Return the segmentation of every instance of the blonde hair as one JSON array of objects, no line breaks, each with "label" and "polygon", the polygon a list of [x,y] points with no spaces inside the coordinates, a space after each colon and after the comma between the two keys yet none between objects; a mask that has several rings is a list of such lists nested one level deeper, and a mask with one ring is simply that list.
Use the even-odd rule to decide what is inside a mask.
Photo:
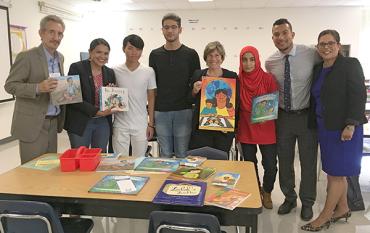
[{"label": "blonde hair", "polygon": [[208,55],[213,52],[216,51],[221,55],[222,60],[224,60],[225,56],[225,51],[223,45],[218,41],[214,41],[209,43],[208,43],[206,47],[205,48],[203,56],[204,61],[206,61]]}]

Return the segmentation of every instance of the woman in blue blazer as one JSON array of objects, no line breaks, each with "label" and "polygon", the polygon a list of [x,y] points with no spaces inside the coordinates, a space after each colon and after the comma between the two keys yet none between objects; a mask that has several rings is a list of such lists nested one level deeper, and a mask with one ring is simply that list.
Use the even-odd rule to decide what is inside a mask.
[{"label": "woman in blue blazer", "polygon": [[343,219],[347,220],[351,215],[347,202],[347,185],[346,176],[358,176],[360,172],[363,142],[363,129],[362,124],[367,122],[365,115],[366,91],[363,72],[360,62],[355,58],[347,57],[343,57],[340,52],[341,47],[339,33],[334,30],[324,30],[319,34],[317,47],[319,55],[323,58],[323,62],[315,66],[314,71],[314,78],[311,90],[311,98],[310,113],[309,117],[310,127],[317,127],[318,131],[318,137],[321,151],[322,169],[327,175],[327,195],[325,205],[319,216],[312,222],[302,226],[302,229],[308,231],[318,231],[325,227],[329,227],[331,223],[333,223]]},{"label": "woman in blue blazer", "polygon": [[81,86],[83,101],[82,103],[71,104],[67,105],[64,129],[67,130],[71,145],[72,148],[83,146],[95,148],[101,148],[105,153],[107,147],[108,141],[112,131],[112,120],[111,115],[112,113],[110,109],[103,111],[99,110],[100,103],[99,96],[100,87],[115,85],[116,81],[114,71],[106,66],[105,65],[108,61],[110,49],[108,42],[101,38],[93,40],[90,45],[89,52],[89,59],[71,64],[68,75],[79,75],[80,77]]}]

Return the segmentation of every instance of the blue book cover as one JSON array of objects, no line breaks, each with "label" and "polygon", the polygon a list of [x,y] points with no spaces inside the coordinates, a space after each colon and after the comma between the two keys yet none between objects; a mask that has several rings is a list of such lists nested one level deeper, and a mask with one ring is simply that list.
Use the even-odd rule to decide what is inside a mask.
[{"label": "blue book cover", "polygon": [[266,121],[271,120],[277,119],[278,115],[278,92],[273,92],[275,93],[264,94],[266,95],[257,96],[253,98],[252,103],[251,122],[254,123],[258,123]]},{"label": "blue book cover", "polygon": [[117,175],[107,175],[96,184],[89,190],[89,192],[106,193],[129,194],[137,194],[143,187],[146,183],[150,177],[140,176]]},{"label": "blue book cover", "polygon": [[172,172],[176,171],[179,166],[179,161],[175,159],[165,158],[158,158],[146,157],[135,169],[135,170],[140,171],[148,171],[167,172]]},{"label": "blue book cover", "polygon": [[171,180],[166,180],[163,184],[154,198],[152,203],[161,204],[177,205],[196,206],[203,206],[204,202],[205,195],[207,187],[207,183],[198,181]]}]

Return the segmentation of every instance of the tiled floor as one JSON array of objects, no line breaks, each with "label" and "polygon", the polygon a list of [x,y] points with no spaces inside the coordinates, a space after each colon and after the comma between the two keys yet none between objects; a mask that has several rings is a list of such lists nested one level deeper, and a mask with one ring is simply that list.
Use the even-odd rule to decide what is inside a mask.
[{"label": "tiled floor", "polygon": [[[300,202],[296,209],[290,214],[283,216],[277,215],[277,209],[284,199],[279,187],[277,179],[272,197],[274,202],[274,210],[263,210],[263,213],[259,216],[258,233],[291,233],[302,232],[299,227],[305,223],[299,218],[300,210]],[[370,233],[370,156],[363,158],[362,173],[360,177],[360,182],[362,189],[362,193],[365,201],[366,211],[354,212],[348,223],[339,223],[332,226],[324,232],[331,233]],[[147,220],[133,220],[121,219],[117,221],[116,219],[97,218],[95,221],[94,233],[106,233],[110,232],[115,233],[143,233],[147,232]],[[17,141],[14,141],[6,144],[0,145],[0,174],[19,165],[20,163]],[[318,194],[316,203],[314,206],[314,213],[316,217],[324,205],[325,198],[326,182],[325,173],[321,172],[320,178],[317,185],[318,189]],[[63,151],[69,147],[68,137],[64,133],[59,136],[59,151]],[[299,160],[295,162],[296,171],[296,184],[298,184],[300,177]],[[235,232],[234,227],[228,227],[224,229],[229,233]],[[106,226],[106,222],[109,222],[109,227]]]}]

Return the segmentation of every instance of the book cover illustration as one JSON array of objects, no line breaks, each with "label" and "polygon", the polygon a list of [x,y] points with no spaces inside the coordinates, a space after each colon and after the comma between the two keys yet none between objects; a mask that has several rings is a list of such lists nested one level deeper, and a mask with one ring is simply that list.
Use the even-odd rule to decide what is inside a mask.
[{"label": "book cover illustration", "polygon": [[171,180],[167,179],[163,184],[154,198],[152,203],[161,204],[180,205],[199,206],[203,206],[207,185],[205,182],[193,181]]},{"label": "book cover illustration", "polygon": [[185,166],[193,167],[197,167],[201,165],[203,162],[207,160],[207,158],[206,157],[198,156],[194,156],[190,155],[180,160],[180,165]]},{"label": "book cover illustration", "polygon": [[126,88],[112,87],[102,87],[100,91],[100,111],[104,111],[108,109],[112,109],[112,111],[127,111],[129,110],[128,99],[128,89]]},{"label": "book cover illustration", "polygon": [[234,188],[237,182],[240,177],[240,174],[236,173],[228,172],[217,172],[214,177],[213,176],[212,183],[213,185],[222,186],[229,188]]},{"label": "book cover illustration", "polygon": [[200,105],[199,122],[199,129],[222,131],[233,132],[235,128],[235,115],[236,93],[236,79],[229,78],[215,77],[209,77],[203,76],[202,81]]},{"label": "book cover illustration", "polygon": [[138,176],[116,175],[107,175],[96,184],[89,190],[89,192],[106,193],[129,194],[137,194],[143,187],[146,183],[148,181],[149,177],[142,176]]},{"label": "book cover illustration", "polygon": [[364,137],[363,140],[363,154],[366,155],[370,155],[370,138],[368,137]]},{"label": "book cover illustration", "polygon": [[56,154],[51,154],[42,157],[36,160],[32,160],[20,166],[22,167],[34,169],[39,170],[47,171],[57,167],[59,167],[60,163],[59,156]]},{"label": "book cover illustration", "polygon": [[58,84],[55,90],[50,93],[51,103],[54,105],[62,105],[82,102],[82,95],[80,81],[79,75],[71,75],[69,76],[57,76],[59,77],[54,76],[53,79],[57,79],[58,80]]},{"label": "book cover illustration", "polygon": [[137,165],[145,158],[143,157],[136,158],[134,157],[122,157],[115,159],[109,158],[105,158],[101,161],[96,169],[96,171],[105,172],[124,172],[130,170],[134,170]]},{"label": "book cover illustration", "polygon": [[137,171],[147,171],[166,172],[172,172],[176,171],[179,166],[179,161],[174,159],[166,158],[157,158],[147,157],[134,169]]},{"label": "book cover illustration", "polygon": [[205,198],[206,204],[211,205],[212,205],[227,209],[232,210],[236,208],[239,205],[247,198],[252,194],[233,189],[223,188],[225,189],[219,190],[218,190],[210,194]]},{"label": "book cover illustration", "polygon": [[266,95],[257,96],[253,98],[252,103],[251,122],[253,123],[257,123],[264,122],[264,121],[277,119],[278,115],[278,92],[273,92],[275,93],[264,94]]},{"label": "book cover illustration", "polygon": [[176,179],[177,178],[186,179],[201,180],[205,180],[214,173],[215,173],[215,169],[214,168],[204,167],[179,167],[177,170],[170,175],[170,178]]},{"label": "book cover illustration", "polygon": [[365,115],[368,121],[366,124],[363,124],[363,135],[366,136],[370,136],[370,110],[365,110]]}]

